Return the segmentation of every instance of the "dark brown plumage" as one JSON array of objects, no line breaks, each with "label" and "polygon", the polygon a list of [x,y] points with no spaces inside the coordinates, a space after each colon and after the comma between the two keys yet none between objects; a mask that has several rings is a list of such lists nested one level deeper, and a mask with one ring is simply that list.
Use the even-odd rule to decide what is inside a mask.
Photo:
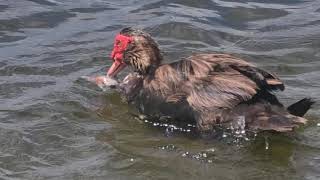
[{"label": "dark brown plumage", "polygon": [[[146,33],[140,30],[136,30],[131,28],[124,28],[120,34],[134,39],[122,53],[123,57],[122,61],[133,68],[136,74],[132,74],[127,77],[122,84],[122,88],[130,101],[135,102],[142,112],[151,115],[168,115],[178,120],[196,122],[198,130],[202,132],[210,131],[217,124],[221,124],[227,126],[240,117],[244,117],[246,124],[246,128],[257,131],[262,130],[273,130],[283,132],[293,130],[297,125],[306,123],[307,120],[295,115],[303,115],[309,109],[313,102],[311,100],[298,103],[287,111],[274,95],[269,91],[278,90],[284,90],[284,86],[280,79],[275,75],[259,68],[254,65],[239,58],[226,54],[199,54],[191,56],[182,60],[167,64],[161,64],[162,58],[159,48],[155,41]],[[303,112],[298,112],[297,107],[301,107]]]}]

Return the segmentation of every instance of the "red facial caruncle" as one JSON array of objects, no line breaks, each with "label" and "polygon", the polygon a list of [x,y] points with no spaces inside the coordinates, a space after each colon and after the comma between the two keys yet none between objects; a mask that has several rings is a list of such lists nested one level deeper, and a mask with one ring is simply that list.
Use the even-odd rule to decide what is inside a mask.
[{"label": "red facial caruncle", "polygon": [[123,54],[127,47],[133,40],[133,38],[119,34],[115,37],[114,47],[111,54],[111,58],[112,58],[114,62],[110,68],[107,73],[108,76],[112,77],[114,76],[122,70],[126,65],[123,60]]}]

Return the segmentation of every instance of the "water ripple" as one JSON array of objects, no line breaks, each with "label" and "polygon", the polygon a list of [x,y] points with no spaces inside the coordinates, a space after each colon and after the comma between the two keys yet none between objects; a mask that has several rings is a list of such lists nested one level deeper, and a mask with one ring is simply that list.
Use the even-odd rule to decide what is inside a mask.
[{"label": "water ripple", "polygon": [[[208,52],[217,51],[235,54],[279,75],[286,85],[286,91],[278,94],[281,100],[287,105],[307,96],[319,101],[320,43],[320,1],[284,0],[259,1],[255,0],[142,0],[138,1],[134,0],[19,0],[19,1],[0,1],[0,172],[0,179],[245,179],[317,179],[319,175],[319,126],[319,102],[308,112],[309,124],[293,136],[263,134],[243,144],[234,143],[228,135],[209,141],[201,139],[192,133],[193,126],[180,127],[167,123],[145,122],[136,118],[131,114],[137,114],[136,109],[123,102],[120,95],[112,91],[103,92],[92,84],[81,81],[78,77],[102,74],[111,63],[109,56],[115,34],[123,27],[134,26],[141,28],[151,33],[159,43],[167,63],[197,52]],[[207,150],[213,148],[214,152],[208,154]],[[268,150],[264,140],[268,138]]]}]

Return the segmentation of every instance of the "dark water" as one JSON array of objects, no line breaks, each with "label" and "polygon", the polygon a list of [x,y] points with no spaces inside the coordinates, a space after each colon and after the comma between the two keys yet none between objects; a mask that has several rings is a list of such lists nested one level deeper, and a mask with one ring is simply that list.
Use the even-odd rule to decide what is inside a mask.
[{"label": "dark water", "polygon": [[242,143],[230,143],[226,140],[203,140],[185,133],[176,133],[166,134],[163,128],[155,127],[138,120],[130,114],[134,110],[123,102],[118,94],[110,91],[104,92],[89,83],[79,80],[79,76],[88,75],[103,74],[106,67],[110,65],[109,56],[115,33],[125,26],[134,26],[145,29],[155,37],[161,46],[168,62],[195,52],[221,51],[235,54],[278,74],[286,84],[286,91],[277,94],[286,105],[307,96],[320,100],[320,0],[314,0],[196,0],[27,0],[0,0],[0,170],[0,179],[173,179],[241,179],[246,180],[261,179],[302,179],[313,180],[320,179],[320,127],[318,126],[320,114],[319,104],[315,106],[307,115],[311,122],[292,137],[287,135],[268,135],[269,149],[265,148],[264,135],[260,135],[253,140]]}]

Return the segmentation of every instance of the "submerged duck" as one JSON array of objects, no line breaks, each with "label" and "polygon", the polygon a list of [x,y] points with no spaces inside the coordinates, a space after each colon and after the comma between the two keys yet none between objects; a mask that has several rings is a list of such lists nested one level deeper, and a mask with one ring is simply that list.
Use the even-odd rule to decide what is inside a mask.
[{"label": "submerged duck", "polygon": [[122,91],[130,102],[135,103],[142,113],[150,115],[158,115],[169,116],[178,121],[195,123],[196,127],[199,132],[209,132],[217,125],[221,125],[227,127],[240,118],[244,120],[246,129],[254,131],[260,131],[271,130],[281,132],[286,132],[291,131],[296,127],[308,121],[302,117],[308,111],[314,102],[308,98],[303,99],[286,108],[279,101],[272,91],[279,90],[283,91],[285,87],[283,83],[276,75],[261,69],[250,63],[241,59],[228,54],[213,53],[193,55],[178,61],[166,64],[162,64],[163,58],[157,44],[147,32],[132,28],[124,28],[115,38],[114,47],[111,56],[114,62],[106,74],[110,77],[114,77],[123,69],[128,66],[134,69],[134,73],[128,75],[120,85]]}]

